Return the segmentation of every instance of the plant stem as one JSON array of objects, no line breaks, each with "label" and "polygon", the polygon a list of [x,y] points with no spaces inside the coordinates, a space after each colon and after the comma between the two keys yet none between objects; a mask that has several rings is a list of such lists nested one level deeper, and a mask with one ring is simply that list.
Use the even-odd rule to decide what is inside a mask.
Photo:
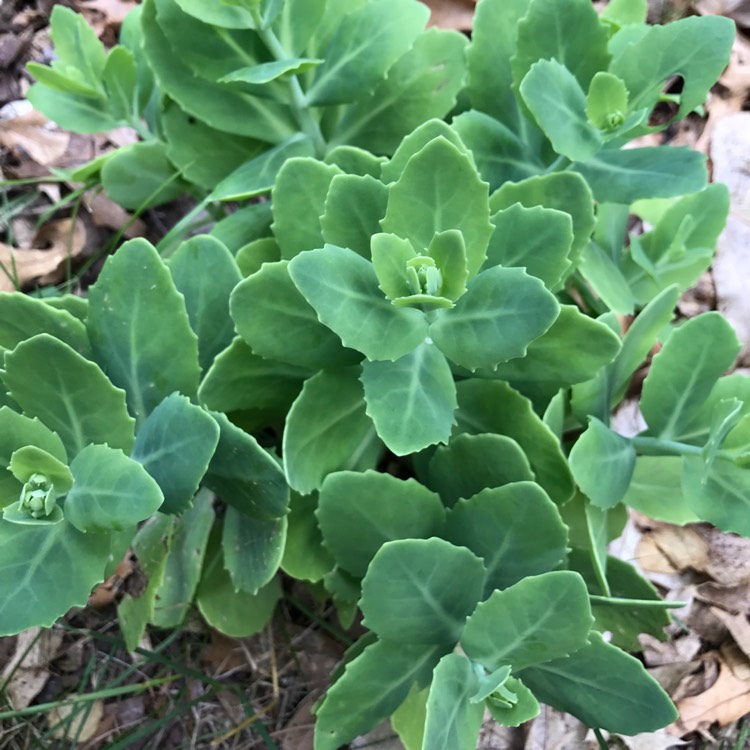
[{"label": "plant stem", "polygon": [[[326,146],[319,124],[313,117],[305,100],[305,96],[298,79],[297,75],[291,75],[288,82],[291,97],[290,106],[294,116],[303,132],[311,138],[318,156],[322,158],[325,154]],[[252,12],[258,34],[276,61],[284,61],[291,57],[271,28],[264,28],[260,14],[257,10]]]},{"label": "plant stem", "polygon": [[644,600],[602,596],[596,595],[589,595],[589,599],[593,604],[609,606],[624,606],[646,608],[679,609],[687,606],[688,602],[656,600]]},{"label": "plant stem", "polygon": [[560,154],[555,161],[550,164],[544,172],[544,174],[547,174],[558,171],[562,171],[568,167],[571,163],[570,159]]},{"label": "plant stem", "polygon": [[596,738],[600,748],[600,750],[609,750],[609,747],[599,729],[597,728],[593,728],[593,732]]},{"label": "plant stem", "polygon": [[[657,456],[668,455],[684,456],[687,455],[702,455],[704,451],[702,447],[687,444],[676,441],[644,436],[636,436],[631,439],[636,450],[645,455],[653,455]],[[716,455],[722,455],[721,451]]]}]

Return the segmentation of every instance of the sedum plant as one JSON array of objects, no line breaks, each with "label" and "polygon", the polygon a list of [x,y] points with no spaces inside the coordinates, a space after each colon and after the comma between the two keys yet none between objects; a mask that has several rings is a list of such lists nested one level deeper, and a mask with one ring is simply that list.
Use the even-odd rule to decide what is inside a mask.
[{"label": "sedum plant", "polygon": [[[473,749],[486,710],[501,724],[515,726],[536,716],[540,701],[576,715],[594,729],[633,735],[670,724],[676,712],[665,693],[628,651],[637,651],[640,632],[662,637],[669,606],[629,563],[607,556],[607,543],[621,533],[628,506],[674,524],[708,520],[722,529],[750,536],[746,507],[750,492],[747,377],[725,374],[740,350],[734,331],[717,312],[675,323],[677,297],[706,268],[729,207],[725,188],[707,184],[703,157],[681,147],[623,148],[633,137],[657,130],[651,112],[666,101],[676,119],[698,107],[729,57],[732,23],[708,16],[648,28],[640,0],[615,0],[599,17],[587,0],[481,0],[467,53],[437,66],[447,80],[460,82],[442,111],[414,113],[389,95],[403,65],[416,82],[436,70],[418,51],[440,32],[422,31],[424,9],[405,0],[416,31],[361,32],[361,25],[396,6],[388,0],[357,3],[244,2],[215,4],[148,0],[136,59],[144,51],[162,92],[151,113],[161,118],[177,103],[215,129],[220,116],[247,129],[261,110],[272,148],[213,189],[235,198],[267,192],[268,197],[180,245],[167,261],[144,240],[129,241],[107,262],[86,300],[0,295],[0,344],[4,351],[0,444],[3,453],[0,633],[49,623],[80,604],[130,545],[149,581],[142,596],[122,599],[118,614],[128,645],[136,645],[146,626],[175,627],[194,602],[208,623],[229,635],[244,636],[264,626],[282,592],[279,572],[308,583],[316,596],[331,597],[345,626],[361,611],[367,633],[352,646],[316,711],[316,750],[335,750],[389,717],[408,750]],[[610,424],[635,372],[659,344],[640,397],[645,429],[635,437],[618,434]],[[188,27],[204,31],[172,64],[156,61],[162,38]],[[359,32],[389,51],[365,56],[360,79],[350,64]],[[224,43],[255,57],[244,67],[215,53]],[[202,96],[226,102],[237,83],[245,119]],[[648,232],[627,234],[631,214],[649,220]],[[272,37],[296,54],[268,57]],[[672,76],[681,76],[680,94],[663,93]],[[305,112],[316,120],[320,139],[302,125]],[[300,126],[301,137],[279,127],[290,118]],[[635,315],[624,333],[616,315]],[[295,110],[294,90],[308,99]],[[40,77],[39,102],[50,87]]]}]

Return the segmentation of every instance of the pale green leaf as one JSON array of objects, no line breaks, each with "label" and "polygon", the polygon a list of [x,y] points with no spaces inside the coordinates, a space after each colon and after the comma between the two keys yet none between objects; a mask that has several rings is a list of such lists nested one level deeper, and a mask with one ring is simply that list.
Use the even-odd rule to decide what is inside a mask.
[{"label": "pale green leaf", "polygon": [[73,487],[65,499],[64,511],[66,519],[83,533],[127,529],[133,527],[156,511],[163,502],[163,495],[157,483],[138,462],[127,457],[121,450],[102,445],[88,445],[73,460],[70,466],[74,479]]},{"label": "pale green leaf", "polygon": [[323,536],[316,517],[316,510],[318,506],[318,497],[316,493],[304,496],[292,491],[289,513],[286,517],[288,522],[286,544],[280,566],[284,572],[296,579],[317,582],[333,569],[335,564],[334,556],[323,546]]},{"label": "pale green leaf", "polygon": [[453,378],[448,363],[437,347],[425,341],[412,351],[393,362],[375,361],[364,361],[362,369],[362,379],[367,407],[367,413],[372,419],[379,436],[392,452],[401,455],[415,452],[435,443],[448,441],[454,421],[453,415],[457,405]]},{"label": "pale green leaf", "polygon": [[262,85],[283,77],[300,74],[313,69],[325,61],[314,58],[289,58],[287,59],[258,64],[238,69],[220,78],[218,82],[225,83],[237,82]]}]

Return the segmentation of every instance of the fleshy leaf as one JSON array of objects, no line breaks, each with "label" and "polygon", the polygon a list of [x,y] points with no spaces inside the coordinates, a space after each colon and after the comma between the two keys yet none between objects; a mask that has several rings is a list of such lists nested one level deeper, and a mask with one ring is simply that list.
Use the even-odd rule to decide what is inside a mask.
[{"label": "fleshy leaf", "polygon": [[415,682],[425,684],[430,681],[433,668],[445,651],[442,647],[434,645],[408,645],[383,641],[377,641],[368,646],[355,658],[347,664],[344,672],[328,691],[316,712],[315,733],[315,747],[319,750],[335,750],[356,737],[367,732],[392,714],[404,700]]},{"label": "fleshy leaf", "polygon": [[254,353],[264,358],[314,370],[326,367],[344,366],[356,363],[360,356],[356,351],[344,348],[338,336],[319,321],[316,312],[298,290],[289,273],[289,260],[276,263],[264,263],[260,270],[237,285],[230,298],[231,313],[238,333],[249,345]]},{"label": "fleshy leaf", "polygon": [[137,239],[125,243],[117,254],[108,258],[96,282],[89,290],[89,314],[87,323],[96,360],[107,372],[113,383],[126,391],[129,410],[140,423],[166,397],[176,391],[190,397],[195,396],[199,380],[198,340],[191,328],[183,296],[178,292],[164,263],[153,246],[145,240]]},{"label": "fleshy leaf", "polygon": [[380,453],[380,444],[371,421],[366,414],[363,388],[358,379],[359,372],[353,368],[336,371],[323,371],[306,381],[301,393],[292,406],[287,416],[283,440],[284,467],[289,485],[300,493],[307,494],[320,487],[327,474],[336,471],[355,468],[360,460],[372,454],[374,458]]},{"label": "fleshy leaf", "polygon": [[5,372],[2,377],[12,397],[29,417],[37,417],[60,436],[69,457],[73,457],[91,443],[104,443],[129,452],[134,441],[133,421],[128,415],[125,405],[125,393],[111,383],[97,365],[83,357],[61,341],[47,334],[40,334],[20,344],[12,351],[5,354]]},{"label": "fleshy leaf", "polygon": [[549,139],[555,151],[573,161],[585,161],[598,152],[602,144],[602,140],[599,131],[588,122],[586,112],[586,97],[576,78],[566,67],[555,60],[542,59],[533,64],[520,84],[520,93],[541,128]]},{"label": "fleshy leaf", "polygon": [[477,677],[468,658],[458,653],[452,653],[444,656],[435,668],[426,708],[426,718],[423,743],[423,750],[475,750],[484,713],[484,705],[477,703],[472,703],[470,699],[477,689]]},{"label": "fleshy leaf", "polygon": [[593,416],[586,430],[575,443],[569,457],[571,470],[578,485],[595,506],[604,509],[612,508],[621,500],[627,490],[631,480],[636,460],[636,452],[631,441],[614,432]]},{"label": "fleshy leaf", "polygon": [[190,403],[187,398],[178,394],[172,394],[158,405],[146,420],[138,433],[131,457],[140,463],[157,482],[164,496],[164,502],[160,509],[162,513],[180,513],[188,507],[208,467],[219,440],[219,429],[215,421],[206,411]]},{"label": "fleshy leaf", "polygon": [[[568,657],[524,670],[518,675],[539,700],[565,712],[572,714],[591,727],[596,727],[620,734],[631,735],[653,731],[674,721],[679,715],[666,694],[638,660],[606,642],[597,633],[591,633],[589,644]],[[617,675],[617,680],[612,680],[612,675]]]},{"label": "fleshy leaf", "polygon": [[[466,617],[472,612],[481,598],[485,575],[485,570],[481,560],[468,550],[437,538],[426,540],[401,540],[389,542],[382,546],[373,559],[363,580],[360,607],[364,615],[364,624],[385,640],[400,644],[415,645],[438,644],[452,647],[459,637]],[[462,582],[460,587],[454,586],[457,580]]]},{"label": "fleshy leaf", "polygon": [[323,536],[316,517],[316,510],[318,506],[317,492],[304,496],[292,491],[289,513],[286,517],[288,522],[286,544],[281,562],[281,568],[289,575],[296,579],[314,582],[320,581],[325,575],[333,570],[335,563],[334,557],[323,544]]},{"label": "fleshy leaf", "polygon": [[528,576],[505,590],[493,592],[487,600],[480,603],[468,619],[461,637],[461,645],[467,655],[483,664],[490,672],[504,665],[510,665],[515,670],[546,662],[566,656],[585,646],[593,621],[586,586],[580,575],[570,571],[553,571],[534,576]]},{"label": "fleshy leaf", "polygon": [[390,186],[387,211],[381,223],[383,230],[410,240],[417,253],[424,253],[429,246],[435,233],[453,229],[461,230],[465,242],[469,277],[476,274],[484,261],[492,227],[488,219],[488,185],[481,180],[470,157],[441,135],[424,147],[408,161],[399,179]]},{"label": "fleshy leaf", "polygon": [[410,241],[392,234],[378,233],[371,237],[371,254],[373,267],[378,279],[378,286],[390,301],[411,294],[407,271],[407,263],[417,255]]},{"label": "fleshy leaf", "polygon": [[508,483],[535,479],[528,460],[518,444],[512,439],[504,435],[490,434],[471,435],[465,433],[453,436],[447,446],[439,446],[429,462],[429,486],[439,493],[446,506],[453,507],[460,498],[470,498],[483,489],[502,486]]},{"label": "fleshy leaf", "polygon": [[460,297],[452,309],[442,311],[437,319],[430,327],[430,335],[439,349],[455,363],[471,370],[482,368],[493,369],[502,362],[524,355],[529,344],[548,329],[559,313],[559,304],[539,280],[525,273],[522,269],[493,266],[469,282],[467,292]]},{"label": "fleshy leaf", "polygon": [[278,570],[285,546],[287,526],[286,517],[268,520],[262,519],[245,514],[230,506],[227,510],[223,526],[222,541],[224,564],[229,573],[235,590],[256,595],[262,587],[269,583]]},{"label": "fleshy leaf", "polygon": [[98,533],[109,530],[119,530],[131,528],[155,512],[163,502],[163,495],[157,483],[139,463],[129,458],[120,450],[103,445],[88,445],[73,459],[70,468],[74,478],[74,486],[65,498],[64,512],[66,519],[80,531]]},{"label": "fleshy leaf", "polygon": [[453,378],[448,363],[437,347],[425,341],[412,351],[393,362],[365,361],[362,368],[362,380],[367,408],[367,414],[371,417],[380,438],[397,456],[415,452],[435,443],[448,441],[454,420],[453,414],[457,405]]},{"label": "fleshy leaf", "polygon": [[683,430],[699,410],[720,376],[732,365],[740,349],[736,334],[730,324],[718,312],[709,312],[689,320],[673,332],[653,361],[643,387],[641,409],[652,434],[664,439],[679,439]]},{"label": "fleshy leaf", "polygon": [[331,551],[338,565],[359,578],[364,576],[371,560],[384,543],[398,539],[425,538],[442,535],[445,512],[438,496],[413,479],[400,480],[390,475],[368,471],[363,473],[339,472],[329,475],[322,485],[316,514],[326,548]]},{"label": "fleshy leaf", "polygon": [[516,482],[502,487],[483,490],[469,500],[460,500],[448,514],[445,538],[454,544],[466,547],[483,559],[487,571],[486,594],[496,589],[504,589],[528,577],[555,569],[565,557],[567,549],[567,530],[555,505],[538,485],[532,482]]},{"label": "fleshy leaf", "polygon": [[207,370],[217,354],[230,344],[234,336],[234,332],[229,312],[228,298],[232,290],[241,280],[240,272],[232,255],[220,241],[208,235],[200,235],[189,239],[181,245],[171,258],[168,266],[176,288],[184,296],[186,309],[190,324],[198,339],[199,363],[202,370]]},{"label": "fleshy leaf", "polygon": [[337,334],[345,345],[359,350],[370,360],[395,360],[413,351],[426,337],[427,323],[422,312],[415,309],[394,307],[383,295],[378,286],[378,279],[372,264],[353,251],[330,245],[323,248],[300,254],[289,264],[289,272],[296,286],[314,309],[322,322]]}]

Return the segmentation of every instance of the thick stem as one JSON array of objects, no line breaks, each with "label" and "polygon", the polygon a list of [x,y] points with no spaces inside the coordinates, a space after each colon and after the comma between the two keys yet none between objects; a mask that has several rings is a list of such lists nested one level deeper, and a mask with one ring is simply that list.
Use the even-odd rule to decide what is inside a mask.
[{"label": "thick stem", "polygon": [[658,609],[680,609],[687,606],[688,602],[675,601],[653,600],[642,600],[603,596],[595,595],[589,595],[589,599],[592,604],[611,606],[619,606]]},{"label": "thick stem", "polygon": [[[701,456],[704,448],[675,441],[645,436],[637,436],[632,438],[633,445],[639,453],[646,455],[661,456],[665,455],[676,456],[696,455]],[[722,455],[721,451],[716,455]]]},{"label": "thick stem", "polygon": [[[293,75],[289,77],[290,107],[297,122],[303,132],[311,138],[318,156],[322,158],[325,154],[327,144],[324,139],[318,123],[313,117],[305,101],[305,97],[297,76]],[[253,14],[258,34],[276,61],[288,60],[291,56],[283,46],[272,29],[263,27],[260,15],[257,11]]]}]

